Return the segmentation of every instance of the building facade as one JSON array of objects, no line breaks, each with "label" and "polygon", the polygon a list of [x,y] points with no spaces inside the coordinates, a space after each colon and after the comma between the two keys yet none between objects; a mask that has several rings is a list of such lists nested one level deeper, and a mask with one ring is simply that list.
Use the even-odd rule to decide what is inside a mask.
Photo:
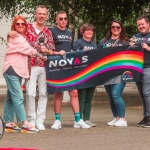
[{"label": "building facade", "polygon": [[[6,52],[6,42],[1,42],[3,41],[0,39],[0,86],[5,86],[6,85],[5,82],[4,78],[2,74],[2,68],[4,60],[4,59]],[[11,20],[6,21],[5,19],[1,20],[0,21],[0,30],[1,28],[0,32],[0,36],[6,41],[7,35],[7,34],[10,30],[11,22]]]}]

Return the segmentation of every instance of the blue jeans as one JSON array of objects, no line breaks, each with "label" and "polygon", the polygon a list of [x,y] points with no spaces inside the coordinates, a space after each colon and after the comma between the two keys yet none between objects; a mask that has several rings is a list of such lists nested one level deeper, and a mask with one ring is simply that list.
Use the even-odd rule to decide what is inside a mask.
[{"label": "blue jeans", "polygon": [[18,76],[12,75],[10,75],[6,73],[4,73],[4,77],[6,81],[7,86],[8,90],[7,88],[7,93],[5,102],[4,107],[4,114],[3,118],[4,122],[14,122],[14,112],[16,115],[17,122],[21,122],[26,120],[26,116],[24,106],[23,100],[23,96],[21,88],[21,84],[22,78]]},{"label": "blue jeans", "polygon": [[114,117],[118,117],[122,118],[125,117],[125,106],[124,101],[122,97],[122,93],[124,89],[125,85],[125,83],[120,83],[118,84],[106,85],[104,86],[109,97],[110,101],[110,106]]}]

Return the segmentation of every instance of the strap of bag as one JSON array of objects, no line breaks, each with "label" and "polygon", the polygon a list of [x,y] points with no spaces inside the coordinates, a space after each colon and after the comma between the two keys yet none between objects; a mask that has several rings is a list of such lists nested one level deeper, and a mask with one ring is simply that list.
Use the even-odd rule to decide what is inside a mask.
[{"label": "strap of bag", "polygon": [[118,38],[114,43],[113,46],[114,48],[115,46],[119,40]]}]

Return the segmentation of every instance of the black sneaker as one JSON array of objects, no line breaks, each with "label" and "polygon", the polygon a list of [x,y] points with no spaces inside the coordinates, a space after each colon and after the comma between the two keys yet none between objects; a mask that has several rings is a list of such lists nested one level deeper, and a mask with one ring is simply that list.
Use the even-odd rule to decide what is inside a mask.
[{"label": "black sneaker", "polygon": [[146,122],[142,127],[144,127],[149,128],[150,126],[150,117],[147,117],[147,121]]},{"label": "black sneaker", "polygon": [[147,124],[148,121],[148,117],[144,117],[143,120],[140,121],[137,125],[138,127],[142,127],[146,124]]}]

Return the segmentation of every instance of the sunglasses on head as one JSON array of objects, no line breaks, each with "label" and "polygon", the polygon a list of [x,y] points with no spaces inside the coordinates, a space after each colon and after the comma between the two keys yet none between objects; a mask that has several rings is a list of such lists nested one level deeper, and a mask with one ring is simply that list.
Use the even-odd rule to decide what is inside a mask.
[{"label": "sunglasses on head", "polygon": [[119,29],[122,27],[118,26],[111,26],[112,29],[116,29],[114,28]]},{"label": "sunglasses on head", "polygon": [[60,17],[62,18],[59,18],[60,21],[64,20],[67,21],[67,20],[66,16],[65,18]]},{"label": "sunglasses on head", "polygon": [[21,26],[19,25],[25,26],[25,23],[16,23],[17,26]]}]

